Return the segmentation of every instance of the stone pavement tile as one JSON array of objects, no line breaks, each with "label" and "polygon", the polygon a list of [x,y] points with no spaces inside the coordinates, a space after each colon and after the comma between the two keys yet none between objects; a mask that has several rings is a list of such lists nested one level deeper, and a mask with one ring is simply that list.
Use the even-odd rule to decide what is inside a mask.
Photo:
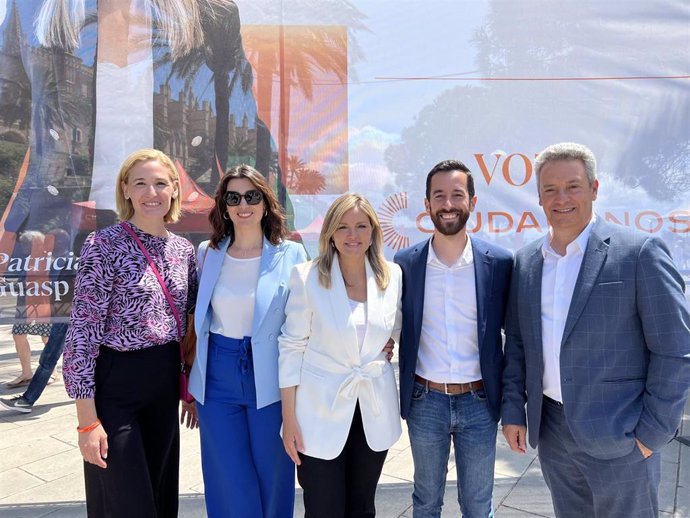
[{"label": "stone pavement tile", "polygon": [[673,513],[675,507],[676,489],[676,481],[678,474],[679,464],[670,460],[666,461],[662,455],[661,470],[661,481],[659,491],[659,511]]},{"label": "stone pavement tile", "polygon": [[13,504],[32,504],[39,503],[44,504],[55,503],[55,509],[59,508],[59,504],[79,502],[85,501],[84,481],[83,474],[81,472],[70,474],[61,478],[19,492],[14,494],[10,497],[0,500],[0,506],[11,502]]},{"label": "stone pavement tile", "polygon": [[532,513],[538,516],[555,517],[552,503],[551,496],[545,483],[537,459],[533,464],[520,479],[503,501],[502,505],[510,508]]},{"label": "stone pavement tile", "polygon": [[60,441],[47,436],[42,438],[33,438],[22,441],[17,441],[13,443],[12,447],[4,448],[0,453],[0,473],[10,469],[50,457],[68,450],[72,450],[73,447]]},{"label": "stone pavement tile", "polygon": [[181,426],[180,431],[180,441],[181,451],[191,454],[192,453],[200,455],[200,444],[199,429],[187,429]]},{"label": "stone pavement tile", "polygon": [[[5,442],[4,435],[11,430],[21,428],[11,420],[7,420],[0,417],[0,433],[3,437],[3,443]],[[4,411],[0,414],[4,417],[6,414],[9,415],[9,413]],[[2,447],[0,445],[0,450]]]},{"label": "stone pavement tile", "polygon": [[386,463],[384,465],[382,473],[391,477],[408,481],[413,481],[413,466],[411,454],[409,450],[406,450],[393,455],[393,452],[388,453],[393,457],[387,457]]},{"label": "stone pavement tile", "polygon": [[523,518],[544,516],[546,515],[539,515],[534,513],[512,508],[506,506],[502,506],[495,512],[495,518]]},{"label": "stone pavement tile", "polygon": [[26,422],[22,425],[6,431],[3,431],[2,436],[3,440],[0,450],[8,447],[17,445],[35,439],[50,437],[57,438],[61,438],[63,434],[69,434],[75,444],[77,439],[76,424],[76,419],[70,416],[58,416],[51,418],[33,418],[33,420]]},{"label": "stone pavement tile", "polygon": [[[202,494],[192,493],[181,493],[179,500],[179,509],[178,518],[206,518],[207,516],[205,506],[204,498]],[[52,515],[47,518],[53,518]]]},{"label": "stone pavement tile", "polygon": [[377,489],[376,498],[376,502],[377,516],[383,518],[397,518],[412,506],[411,496],[412,488],[411,483],[401,482],[395,483],[388,483],[380,484]]},{"label": "stone pavement tile", "polygon": [[80,518],[86,516],[86,506],[85,502],[73,502],[75,503],[62,504],[55,510],[41,517],[42,518]]},{"label": "stone pavement tile", "polygon": [[200,459],[199,455],[182,450],[180,461],[180,474],[179,487],[181,493],[195,493],[199,492],[192,488],[202,486],[201,492],[203,492],[203,478]]},{"label": "stone pavement tile", "polygon": [[59,479],[69,474],[83,473],[83,462],[81,454],[76,448],[72,449],[34,462],[24,464],[20,467],[26,472],[47,482]]},{"label": "stone pavement tile", "polygon": [[525,454],[514,453],[501,437],[499,437],[496,450],[495,478],[509,477],[508,478],[521,476],[532,464],[536,457],[536,450],[529,448]]},{"label": "stone pavement tile", "polygon": [[[685,445],[681,445],[680,452],[680,465],[676,493],[676,502],[674,518],[690,518],[690,446]],[[683,432],[686,436],[690,436],[690,426],[687,422],[683,428]]]},{"label": "stone pavement tile", "polygon": [[15,468],[0,472],[0,505],[6,499],[29,488],[42,485],[44,481],[18,468]]},{"label": "stone pavement tile", "polygon": [[[4,518],[42,518],[46,516],[53,516],[53,514],[62,511],[64,514],[58,515],[67,518],[73,518],[85,516],[85,507],[84,503],[78,503],[63,510],[62,505],[49,502],[47,503],[17,504],[4,504],[0,503],[0,515]],[[80,512],[81,507],[84,511]]]}]

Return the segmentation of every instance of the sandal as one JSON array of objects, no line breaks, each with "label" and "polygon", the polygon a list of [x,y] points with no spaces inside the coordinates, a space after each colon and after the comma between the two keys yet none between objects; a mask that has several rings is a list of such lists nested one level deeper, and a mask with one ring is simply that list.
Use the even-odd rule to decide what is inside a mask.
[{"label": "sandal", "polygon": [[11,389],[19,388],[25,386],[29,385],[32,379],[33,378],[25,378],[19,377],[14,380],[9,382],[5,383],[6,388]]}]

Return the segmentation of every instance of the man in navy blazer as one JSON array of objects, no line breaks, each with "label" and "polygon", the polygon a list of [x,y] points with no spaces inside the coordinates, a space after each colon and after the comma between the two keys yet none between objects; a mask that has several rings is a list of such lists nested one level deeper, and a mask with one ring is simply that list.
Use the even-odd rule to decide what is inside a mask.
[{"label": "man in navy blazer", "polygon": [[427,175],[425,206],[435,228],[432,238],[400,252],[395,257],[403,272],[402,310],[403,322],[400,343],[400,379],[401,415],[407,421],[414,464],[413,518],[439,518],[442,509],[451,439],[454,443],[458,499],[464,518],[493,516],[492,499],[496,435],[501,403],[501,377],[503,362],[501,330],[503,326],[512,266],[512,255],[508,250],[467,235],[466,223],[476,203],[473,178],[468,168],[459,161],[447,160],[436,165]]},{"label": "man in navy blazer", "polygon": [[676,435],[690,386],[690,318],[682,279],[672,261],[667,246],[657,238],[607,223],[593,214],[592,205],[597,196],[596,162],[591,150],[579,144],[565,143],[547,147],[538,157],[535,165],[540,200],[550,227],[548,235],[517,252],[507,320],[502,415],[503,432],[513,451],[525,452],[525,425],[529,424],[529,444],[539,448],[540,463],[558,517],[656,517],[658,513],[658,489],[660,477],[660,449]]}]

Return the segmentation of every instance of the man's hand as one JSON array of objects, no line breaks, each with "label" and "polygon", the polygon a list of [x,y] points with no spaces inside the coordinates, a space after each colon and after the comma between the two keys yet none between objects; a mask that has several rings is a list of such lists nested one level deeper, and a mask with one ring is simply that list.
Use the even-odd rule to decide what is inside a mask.
[{"label": "man's hand", "polygon": [[386,356],[386,360],[389,362],[392,360],[395,343],[393,339],[394,338],[389,338],[389,339],[385,345],[382,350],[382,352],[384,352]]},{"label": "man's hand", "polygon": [[502,431],[505,438],[512,451],[523,454],[526,452],[526,426],[508,424],[502,426]]},{"label": "man's hand", "polygon": [[645,459],[649,457],[653,454],[653,451],[648,448],[640,441],[636,437],[636,444],[638,448],[642,454]]}]

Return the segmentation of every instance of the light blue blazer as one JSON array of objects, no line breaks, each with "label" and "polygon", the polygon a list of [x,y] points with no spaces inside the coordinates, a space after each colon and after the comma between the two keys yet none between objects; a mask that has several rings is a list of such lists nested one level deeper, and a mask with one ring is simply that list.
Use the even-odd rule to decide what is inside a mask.
[{"label": "light blue blazer", "polygon": [[[275,246],[264,238],[259,277],[257,286],[252,331],[252,351],[256,390],[257,408],[261,408],[276,402],[281,398],[278,383],[278,337],[285,318],[285,306],[288,294],[288,282],[293,266],[308,260],[303,245],[290,241],[284,241]],[[200,244],[198,252],[198,263],[200,267],[200,275],[195,314],[195,327],[197,334],[197,350],[190,376],[190,392],[199,403],[204,404],[208,354],[209,332],[212,316],[211,297],[219,276],[230,239],[226,238],[219,243],[219,249],[208,248],[209,241],[205,241]]]}]

